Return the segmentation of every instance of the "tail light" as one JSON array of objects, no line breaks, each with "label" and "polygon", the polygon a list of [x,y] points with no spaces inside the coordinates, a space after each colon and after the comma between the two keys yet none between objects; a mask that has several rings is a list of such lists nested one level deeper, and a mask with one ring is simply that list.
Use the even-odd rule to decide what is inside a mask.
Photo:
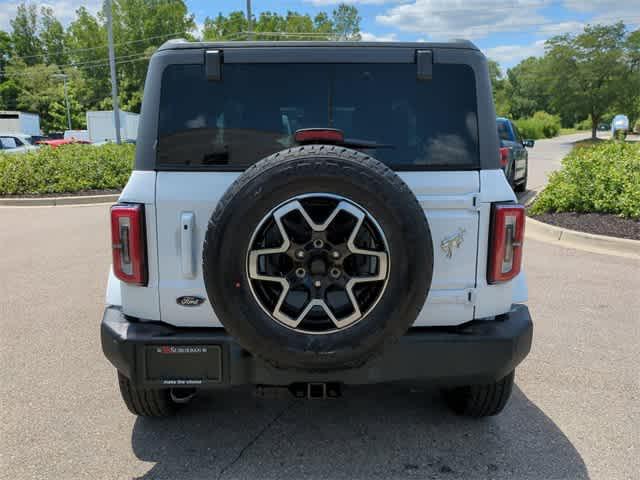
[{"label": "tail light", "polygon": [[300,129],[295,132],[294,138],[297,143],[325,142],[330,143],[344,143],[344,135],[342,131],[337,129],[321,128],[308,128],[306,129]]},{"label": "tail light", "polygon": [[501,147],[499,150],[500,154],[500,163],[501,167],[505,167],[508,165],[509,159],[509,148],[505,147]]},{"label": "tail light", "polygon": [[145,232],[144,205],[140,204],[118,204],[111,207],[111,228],[114,275],[124,282],[139,285],[146,285],[147,281],[146,242]]},{"label": "tail light", "polygon": [[492,214],[488,271],[488,283],[492,284],[504,282],[511,280],[520,272],[521,267],[525,220],[525,210],[522,205],[510,204],[494,204]]}]

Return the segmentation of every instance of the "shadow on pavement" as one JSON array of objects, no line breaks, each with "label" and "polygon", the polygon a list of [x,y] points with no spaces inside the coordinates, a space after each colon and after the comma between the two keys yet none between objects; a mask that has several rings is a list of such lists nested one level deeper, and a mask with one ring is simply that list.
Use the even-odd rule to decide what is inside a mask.
[{"label": "shadow on pavement", "polygon": [[137,419],[132,434],[133,451],[140,460],[156,463],[142,479],[173,478],[189,479],[220,478],[352,478],[356,479],[413,477],[426,478],[549,478],[585,479],[589,476],[582,458],[558,427],[516,387],[510,402],[501,416],[480,420],[451,416],[435,390],[394,385],[363,387],[346,391],[341,400],[307,401],[286,399],[268,400],[254,398],[247,390],[203,395],[173,419]]}]

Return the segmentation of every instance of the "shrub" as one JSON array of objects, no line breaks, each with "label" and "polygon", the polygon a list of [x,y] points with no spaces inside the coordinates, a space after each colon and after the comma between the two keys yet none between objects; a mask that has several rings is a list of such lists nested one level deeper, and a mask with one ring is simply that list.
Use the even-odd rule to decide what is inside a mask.
[{"label": "shrub", "polygon": [[575,128],[578,130],[591,130],[592,126],[592,122],[590,117],[587,117],[587,118],[575,124]]},{"label": "shrub", "polygon": [[53,193],[71,193],[85,190],[120,189],[125,185],[133,167],[135,146],[128,144],[122,145],[108,144],[96,147],[88,145],[64,145],[54,149],[45,146],[31,152],[10,154],[0,154],[0,195],[40,194]]},{"label": "shrub", "polygon": [[535,214],[549,212],[575,212],[582,213],[591,212],[610,213],[636,219],[640,219],[640,143],[627,143],[607,141],[575,149],[562,160],[562,168],[550,175],[549,183],[536,200],[531,209],[531,213]]},{"label": "shrub", "polygon": [[559,117],[541,111],[535,113],[533,117],[525,118],[515,121],[517,127],[522,137],[528,139],[551,138],[559,134],[561,127],[561,122]]}]

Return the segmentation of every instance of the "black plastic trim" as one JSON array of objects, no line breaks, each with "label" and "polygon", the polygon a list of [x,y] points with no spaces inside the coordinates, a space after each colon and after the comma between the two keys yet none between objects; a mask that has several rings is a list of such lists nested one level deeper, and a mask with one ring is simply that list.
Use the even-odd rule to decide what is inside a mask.
[{"label": "black plastic trim", "polygon": [[126,317],[118,307],[106,307],[101,326],[101,340],[104,354],[115,367],[136,385],[151,387],[167,386],[162,383],[145,378],[145,348],[150,345],[212,345],[220,347],[222,363],[220,381],[202,381],[201,388],[228,388],[235,385],[253,384],[270,385],[287,385],[297,382],[336,382],[348,384],[370,384],[404,380],[435,383],[442,386],[451,386],[493,382],[509,374],[529,353],[532,341],[533,327],[528,308],[518,303],[507,313],[492,320],[477,320],[460,327],[413,328],[395,344],[390,346],[380,355],[361,367],[342,371],[318,372],[278,369],[254,357],[242,349],[222,328],[179,328],[156,322],[137,321]]},{"label": "black plastic trim", "polygon": [[415,63],[415,50],[410,48],[386,47],[377,48],[373,47],[364,48],[360,47],[340,48],[322,46],[306,48],[302,47],[272,47],[267,50],[263,47],[230,48],[225,50],[225,63]]}]

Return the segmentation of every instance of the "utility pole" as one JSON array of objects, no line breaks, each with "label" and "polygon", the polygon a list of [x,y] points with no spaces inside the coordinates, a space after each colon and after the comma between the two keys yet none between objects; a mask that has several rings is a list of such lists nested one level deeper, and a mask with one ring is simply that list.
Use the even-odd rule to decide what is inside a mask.
[{"label": "utility pole", "polygon": [[254,37],[253,32],[251,5],[251,0],[247,0],[246,5],[247,12],[248,30],[248,40],[253,40]]},{"label": "utility pole", "polygon": [[112,17],[112,4],[111,0],[105,0],[104,5],[104,11],[107,22],[108,45],[111,81],[112,87],[112,96],[114,119],[116,141],[117,145],[121,143],[120,132],[120,115],[118,99],[117,79],[116,75],[115,54],[113,38]]},{"label": "utility pole", "polygon": [[67,86],[67,82],[68,74],[54,74],[53,77],[57,79],[63,79],[63,85],[65,102],[67,119],[68,127],[69,130],[73,130],[72,129],[69,100],[68,99]]}]

